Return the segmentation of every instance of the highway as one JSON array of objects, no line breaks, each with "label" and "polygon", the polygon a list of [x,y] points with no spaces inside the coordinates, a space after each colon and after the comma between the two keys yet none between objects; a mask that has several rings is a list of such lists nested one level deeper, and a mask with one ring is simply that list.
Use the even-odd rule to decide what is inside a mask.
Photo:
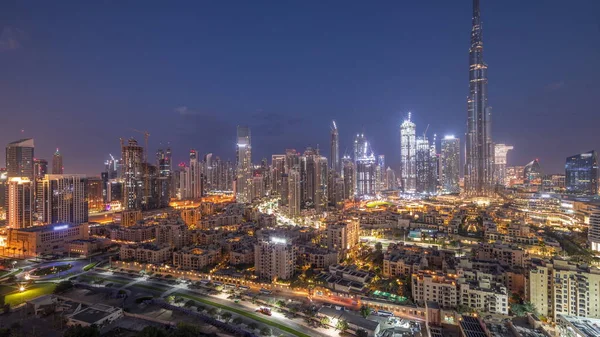
[{"label": "highway", "polygon": [[[235,303],[231,300],[227,299],[227,294],[223,293],[219,295],[208,295],[206,290],[200,289],[189,289],[186,285],[176,284],[171,284],[153,279],[138,280],[140,281],[123,288],[128,289],[135,289],[139,292],[146,293],[150,292],[155,295],[160,296],[168,292],[170,296],[178,294],[199,298],[232,308],[240,310],[257,315],[261,314],[253,313],[258,306],[248,302]],[[288,327],[297,331],[307,333],[311,336],[323,337],[333,335],[334,329],[313,328],[308,326],[302,318],[287,318],[283,314],[273,311],[272,315],[268,319],[277,323]],[[86,273],[86,276],[102,278],[106,283],[111,282],[115,284],[114,287],[120,287],[129,284],[135,277],[107,271],[94,270]],[[179,289],[172,291],[174,287]]]}]

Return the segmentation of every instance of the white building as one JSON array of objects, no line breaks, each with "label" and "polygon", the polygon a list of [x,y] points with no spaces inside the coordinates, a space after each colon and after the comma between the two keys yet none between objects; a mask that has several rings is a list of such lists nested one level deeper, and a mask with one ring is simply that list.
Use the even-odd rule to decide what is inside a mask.
[{"label": "white building", "polygon": [[402,188],[404,192],[414,192],[416,188],[416,125],[410,120],[411,114],[409,113],[408,117],[402,124],[400,128],[401,140],[401,170],[400,174],[401,178]]},{"label": "white building", "polygon": [[254,247],[254,257],[256,275],[260,278],[271,280],[282,279],[289,279],[293,277],[297,255],[297,247],[289,239],[281,237],[271,237],[267,240],[260,240]]}]

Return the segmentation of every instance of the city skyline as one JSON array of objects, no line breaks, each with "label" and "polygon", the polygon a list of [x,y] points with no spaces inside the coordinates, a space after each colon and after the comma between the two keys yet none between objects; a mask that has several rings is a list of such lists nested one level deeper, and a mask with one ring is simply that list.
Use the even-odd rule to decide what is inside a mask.
[{"label": "city skyline", "polygon": [[[137,136],[130,128],[150,130],[149,151],[171,145],[175,163],[184,161],[190,148],[234,161],[235,154],[235,125],[244,123],[254,130],[254,162],[290,148],[320,147],[327,156],[329,125],[334,118],[340,129],[340,156],[351,152],[353,134],[365,132],[377,153],[386,155],[386,164],[398,172],[400,165],[399,125],[409,111],[413,112],[415,123],[439,135],[453,134],[465,141],[464,99],[469,93],[464,70],[468,63],[465,54],[469,46],[470,0],[455,5],[439,4],[447,13],[431,12],[431,17],[441,22],[421,31],[408,30],[414,22],[404,11],[416,17],[428,12],[419,5],[384,4],[391,12],[383,15],[374,7],[350,6],[350,12],[335,21],[339,27],[307,8],[301,8],[276,35],[261,25],[249,24],[249,41],[262,45],[266,42],[281,42],[285,36],[319,37],[316,27],[328,34],[309,43],[301,39],[298,45],[284,44],[287,48],[306,48],[310,51],[322,50],[321,58],[309,53],[302,61],[279,49],[275,50],[283,63],[301,61],[300,65],[310,73],[318,70],[317,78],[327,87],[338,87],[337,94],[317,95],[306,87],[307,77],[300,74],[294,82],[286,82],[278,75],[268,73],[268,82],[253,89],[245,78],[232,79],[233,71],[251,74],[267,66],[256,59],[257,54],[227,59],[219,64],[216,51],[202,60],[202,69],[212,65],[225,70],[221,77],[211,70],[206,77],[219,82],[198,99],[194,93],[201,92],[206,83],[189,79],[186,90],[171,81],[185,74],[172,65],[159,72],[173,88],[157,84],[149,88],[148,95],[131,95],[130,104],[123,103],[123,96],[146,86],[136,74],[143,69],[155,69],[159,58],[169,55],[163,51],[143,62],[131,72],[123,88],[91,69],[108,66],[98,59],[83,57],[73,65],[84,71],[81,75],[65,64],[70,58],[67,47],[53,35],[40,36],[40,27],[12,19],[3,26],[1,61],[12,66],[0,84],[8,99],[0,103],[0,109],[22,117],[8,120],[0,129],[0,140],[5,144],[21,138],[37,139],[36,158],[49,160],[57,147],[69,158],[82,158],[68,165],[66,172],[97,175],[109,153],[119,153],[119,137]],[[523,165],[537,157],[545,171],[558,173],[564,171],[564,158],[596,148],[599,140],[587,123],[582,132],[563,137],[534,137],[536,133],[557,134],[562,126],[558,121],[564,112],[585,118],[594,118],[593,94],[599,88],[592,81],[600,71],[595,62],[583,73],[574,71],[563,56],[567,50],[591,61],[599,54],[597,48],[577,42],[595,40],[599,32],[587,26],[598,3],[586,2],[570,10],[581,11],[577,23],[568,18],[558,23],[553,21],[567,5],[553,1],[540,9],[548,15],[536,17],[535,24],[525,19],[538,8],[532,4],[521,5],[519,14],[502,9],[517,3],[484,1],[484,25],[486,44],[486,62],[491,65],[490,104],[494,109],[494,142],[513,144],[516,148],[509,154],[508,165]],[[56,33],[77,41],[98,34],[92,21],[76,34],[69,30],[74,21],[67,21],[55,27]],[[92,50],[99,48],[126,52],[122,59],[112,57],[110,61],[122,66],[132,63],[131,46],[101,40]],[[397,37],[409,49],[422,47],[443,51],[444,57],[419,57],[420,53],[402,53],[396,49],[386,50]],[[374,12],[381,21],[360,34],[350,23],[364,9]],[[78,5],[83,14],[98,20],[105,17],[110,8]],[[436,67],[419,76],[406,67],[406,62],[412,62],[417,66],[426,61],[439,63]],[[242,33],[232,28],[223,38],[230,51],[243,46],[235,36]],[[46,67],[32,66],[34,51],[52,57],[53,63]],[[72,86],[83,76],[93,79],[80,95],[67,95],[65,90],[84,90]],[[316,28],[303,33],[294,30],[305,16],[314,19]],[[517,34],[518,29],[527,32],[533,42],[528,46],[507,37]],[[141,17],[141,29],[161,8],[148,8]],[[339,51],[328,43],[345,34],[358,34],[351,44],[347,39],[339,40]],[[139,47],[146,51],[164,41],[160,35],[156,43],[143,39]],[[51,88],[44,86],[57,70],[65,75]],[[357,50],[354,44],[367,46],[376,55],[361,62],[367,55]],[[511,83],[524,68],[529,69],[532,78]],[[522,49],[523,61],[516,65],[511,56],[517,46]],[[331,67],[345,51],[352,51],[350,61]],[[237,15],[215,5],[207,11],[222,15]],[[147,36],[139,28],[131,28],[126,38]],[[18,14],[28,9],[8,4],[7,13]],[[115,19],[117,25],[125,25],[123,15],[133,8],[125,8]],[[205,24],[216,32],[225,29],[213,20]],[[218,45],[218,41],[203,34],[202,39],[209,45]],[[402,56],[406,61],[392,60],[383,51]],[[544,64],[534,63],[535,53],[544,54]],[[57,43],[59,48],[51,55],[47,43]],[[42,22],[48,19],[38,12],[30,14]],[[4,41],[18,41],[14,48],[6,48]],[[182,56],[187,70],[192,65],[187,57]],[[574,100],[579,104],[575,112],[569,102]],[[285,12],[283,8],[275,6],[272,13]],[[227,96],[241,98],[234,105]],[[555,69],[555,74],[546,74],[547,67]],[[559,33],[577,29],[577,34]],[[303,97],[314,97],[309,105]],[[330,73],[320,74],[327,65]],[[333,8],[325,8],[324,13],[332,13]],[[104,131],[94,133],[97,125]],[[195,46],[190,53],[200,52]],[[50,96],[68,98],[55,100]],[[421,41],[431,41],[425,47]]]}]

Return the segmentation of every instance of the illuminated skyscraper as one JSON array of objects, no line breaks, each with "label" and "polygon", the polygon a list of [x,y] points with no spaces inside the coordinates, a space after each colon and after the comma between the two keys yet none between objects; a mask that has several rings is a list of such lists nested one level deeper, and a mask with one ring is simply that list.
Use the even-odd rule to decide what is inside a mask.
[{"label": "illuminated skyscraper", "polygon": [[344,198],[349,199],[354,198],[356,191],[355,189],[356,185],[355,180],[356,182],[356,169],[355,164],[352,159],[348,156],[344,156],[342,160],[343,172],[342,170],[343,175],[344,189]]},{"label": "illuminated skyscraper", "polygon": [[34,170],[33,166],[34,160],[34,140],[30,138],[28,139],[22,139],[8,144],[6,148],[6,166],[8,178],[18,177],[21,178],[27,178],[30,180],[34,180]]},{"label": "illuminated skyscraper", "polygon": [[536,159],[526,164],[523,170],[524,182],[525,186],[537,186],[541,185],[542,181],[542,175],[543,177],[541,166],[538,159]]},{"label": "illuminated skyscraper", "polygon": [[33,226],[33,211],[34,189],[33,182],[27,177],[13,177],[8,179],[8,197],[7,220],[8,226],[12,228],[25,228]]},{"label": "illuminated skyscraper", "polygon": [[493,193],[494,181],[494,146],[492,140],[492,133],[491,109],[487,103],[487,67],[483,59],[483,44],[479,0],[473,0],[473,11],[469,67],[470,91],[468,98],[468,112],[466,142],[465,189],[467,194],[473,196],[489,196]]},{"label": "illuminated skyscraper", "polygon": [[354,145],[354,155],[353,159],[355,163],[356,164],[359,159],[364,157],[367,155],[366,150],[366,141],[367,143],[366,137],[362,134],[357,134],[355,138]]},{"label": "illuminated skyscraper", "polygon": [[158,149],[156,155],[156,161],[159,172],[159,177],[171,177],[172,175],[171,149],[169,147],[165,149],[167,150],[162,149]]},{"label": "illuminated skyscraper", "polygon": [[186,192],[187,198],[192,199],[198,199],[202,197],[203,189],[203,177],[201,171],[201,164],[198,160],[198,152],[194,149],[190,149],[189,160],[188,175],[186,181]]},{"label": "illuminated skyscraper", "polygon": [[142,163],[144,150],[142,146],[139,146],[136,140],[130,137],[127,144],[122,146],[122,155],[123,161],[122,170],[122,174],[124,181],[122,197],[123,196],[122,208],[126,210],[134,210],[141,209],[141,206],[143,198],[143,167]]},{"label": "illuminated skyscraper", "polygon": [[435,193],[435,184],[433,172],[434,168],[432,164],[431,152],[431,148],[427,137],[424,136],[416,137],[415,167],[416,165],[416,191],[420,193]]},{"label": "illuminated skyscraper", "polygon": [[400,129],[401,139],[401,169],[400,171],[401,185],[402,190],[407,193],[413,193],[416,189],[416,125],[411,120],[411,113],[409,113],[407,119],[402,124]]},{"label": "illuminated skyscraper", "polygon": [[441,181],[442,191],[445,193],[459,193],[460,191],[459,183],[460,157],[460,139],[453,136],[446,136],[442,139],[441,146]]},{"label": "illuminated skyscraper", "polygon": [[77,175],[46,175],[42,182],[42,198],[43,209],[42,216],[43,222],[47,224],[54,223],[66,223],[79,224],[88,221],[88,203],[86,199],[86,188],[87,180],[85,176]]},{"label": "illuminated skyscraper", "polygon": [[48,174],[48,164],[47,160],[43,159],[34,159],[34,176],[37,180],[44,177],[44,175]]},{"label": "illuminated skyscraper", "polygon": [[504,186],[508,184],[506,177],[507,154],[509,150],[513,150],[514,147],[509,145],[503,144],[495,144],[494,155],[495,160],[494,161],[495,170],[494,173],[495,183]]},{"label": "illuminated skyscraper", "polygon": [[386,181],[385,160],[385,155],[379,155],[377,156],[376,177],[376,192],[378,192],[382,191],[386,189]]},{"label": "illuminated skyscraper", "polygon": [[356,192],[357,196],[372,196],[376,193],[375,189],[377,164],[375,157],[372,151],[369,146],[369,143],[365,140],[364,145],[363,156],[359,158],[356,163]]},{"label": "illuminated skyscraper", "polygon": [[252,163],[251,140],[251,136],[250,129],[245,126],[237,126],[237,139],[236,168],[237,172],[236,185],[236,198],[239,203],[251,202],[251,196],[252,190],[251,186],[252,180]]},{"label": "illuminated skyscraper", "polygon": [[288,194],[287,198],[288,202],[288,206],[289,216],[294,217],[300,215],[301,203],[301,189],[300,174],[296,166],[295,168],[290,169],[287,175],[288,189],[287,187]]},{"label": "illuminated skyscraper", "polygon": [[388,190],[394,190],[398,187],[397,186],[395,171],[389,167],[388,167],[385,174],[386,187],[384,187]]},{"label": "illuminated skyscraper", "polygon": [[283,191],[282,178],[285,171],[285,155],[272,155],[271,170],[271,180],[272,178],[271,189],[272,189],[271,194],[275,194],[281,196]]},{"label": "illuminated skyscraper", "polygon": [[57,147],[56,151],[53,156],[52,165],[52,174],[62,174],[64,173],[63,160],[62,154],[60,153],[58,148]]},{"label": "illuminated skyscraper", "polygon": [[565,184],[568,192],[573,193],[591,195],[598,195],[598,181],[599,177],[598,158],[596,151],[591,151],[572,156],[571,156],[566,159],[565,170]]},{"label": "illuminated skyscraper", "polygon": [[334,120],[333,122],[332,120],[331,135],[330,163],[332,170],[339,173],[341,169],[340,166],[339,143],[339,134],[337,126]]}]

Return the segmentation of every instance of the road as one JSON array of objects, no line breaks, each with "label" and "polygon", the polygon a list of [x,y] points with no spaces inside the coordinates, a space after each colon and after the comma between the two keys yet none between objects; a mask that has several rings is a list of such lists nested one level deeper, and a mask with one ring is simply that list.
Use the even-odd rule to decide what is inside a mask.
[{"label": "road", "polygon": [[[116,284],[115,286],[124,289],[136,289],[140,292],[150,292],[157,296],[167,293],[174,295],[179,294],[201,298],[218,304],[250,313],[254,313],[258,306],[247,302],[236,303],[231,300],[227,299],[227,294],[223,293],[219,295],[208,295],[207,292],[199,289],[189,289],[186,285],[176,284],[171,284],[153,279],[136,280],[134,283],[131,276],[106,271],[94,270],[86,273],[86,276],[97,277]],[[323,337],[332,335],[333,329],[313,328],[308,326],[302,318],[291,319],[284,316],[283,314],[273,311],[272,316],[268,317],[269,320],[288,327],[297,331],[307,333],[312,336]],[[172,288],[178,288],[174,292]]]}]

